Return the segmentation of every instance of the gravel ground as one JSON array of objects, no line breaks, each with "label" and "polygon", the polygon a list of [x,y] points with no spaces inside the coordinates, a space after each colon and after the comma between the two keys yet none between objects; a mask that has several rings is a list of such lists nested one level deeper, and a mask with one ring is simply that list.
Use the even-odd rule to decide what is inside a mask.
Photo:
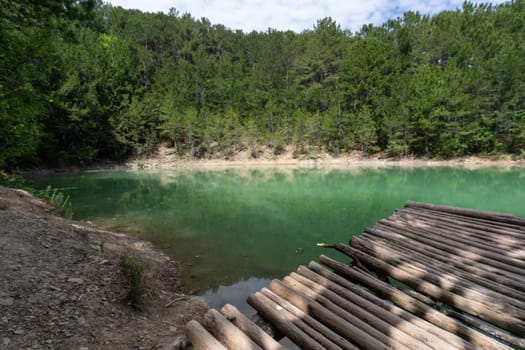
[{"label": "gravel ground", "polygon": [[[183,333],[183,326],[190,319],[200,319],[208,306],[201,298],[183,295],[180,291],[180,278],[178,264],[157,250],[148,243],[131,236],[99,229],[92,225],[65,219],[57,215],[51,207],[24,191],[0,187],[0,349],[175,349],[174,345]],[[127,281],[120,269],[120,258],[123,254],[144,267],[145,303],[142,311],[134,310],[127,302]]]}]

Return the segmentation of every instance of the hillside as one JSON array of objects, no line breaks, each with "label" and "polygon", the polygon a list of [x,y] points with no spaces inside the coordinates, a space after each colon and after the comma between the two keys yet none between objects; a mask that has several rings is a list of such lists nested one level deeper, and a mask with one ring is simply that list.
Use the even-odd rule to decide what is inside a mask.
[{"label": "hillside", "polygon": [[336,155],[356,151],[373,154],[379,152],[395,157],[453,158],[474,155],[512,154],[522,158],[525,146],[525,101],[525,0],[518,0],[495,6],[465,2],[460,8],[430,16],[411,11],[380,25],[366,25],[354,33],[344,30],[346,25],[325,17],[301,33],[273,30],[245,33],[172,9],[168,14],[127,10],[92,0],[52,0],[44,2],[5,0],[0,8],[0,136],[4,146],[0,150],[0,168],[41,165],[56,166],[135,158],[152,153],[160,143],[170,144],[175,152],[197,158],[226,157],[245,151],[254,158],[268,146],[276,156],[289,149],[297,158],[320,152]]}]

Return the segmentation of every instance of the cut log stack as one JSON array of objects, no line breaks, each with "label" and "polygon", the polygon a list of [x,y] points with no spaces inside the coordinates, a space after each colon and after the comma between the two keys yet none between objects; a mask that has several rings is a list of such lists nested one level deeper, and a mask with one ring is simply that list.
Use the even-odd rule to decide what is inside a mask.
[{"label": "cut log stack", "polygon": [[185,331],[195,350],[203,350],[207,349],[212,350],[242,349],[251,350],[284,350],[284,347],[279,344],[275,339],[270,336],[232,305],[228,304],[221,309],[220,314],[216,309],[211,309],[205,314],[203,324],[193,320],[186,324]]},{"label": "cut log stack", "polygon": [[[312,262],[307,266],[302,266],[281,280],[273,280],[268,287],[248,297],[248,303],[281,333],[303,349],[525,349],[525,218],[504,214],[408,201],[405,207],[352,239],[350,244],[320,244],[344,253],[352,258],[352,264],[342,263],[324,255],[320,257],[320,264]],[[211,309],[206,315],[202,326],[194,321],[188,323],[186,333],[196,349],[283,349],[283,347],[233,307],[227,304],[220,312]]]}]

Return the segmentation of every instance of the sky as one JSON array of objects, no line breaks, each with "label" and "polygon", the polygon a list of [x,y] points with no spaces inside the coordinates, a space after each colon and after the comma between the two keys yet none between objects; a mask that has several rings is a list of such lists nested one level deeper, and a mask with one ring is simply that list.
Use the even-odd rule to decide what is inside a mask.
[{"label": "sky", "polygon": [[[410,10],[431,15],[446,10],[453,10],[462,6],[463,0],[318,0],[108,0],[112,5],[130,9],[137,9],[148,12],[167,12],[173,7],[177,9],[180,14],[189,13],[196,19],[204,17],[208,18],[212,24],[222,24],[233,30],[240,29],[245,32],[258,31],[265,31],[269,28],[280,30],[292,30],[296,32],[301,32],[306,29],[312,29],[318,20],[327,17],[331,17],[344,29],[348,29],[354,32],[359,31],[363,25],[371,23],[377,25],[384,23],[387,19],[394,19],[400,16],[406,11]],[[504,3],[504,0],[492,0],[492,4]],[[486,2],[488,1],[470,1],[474,3]]]}]

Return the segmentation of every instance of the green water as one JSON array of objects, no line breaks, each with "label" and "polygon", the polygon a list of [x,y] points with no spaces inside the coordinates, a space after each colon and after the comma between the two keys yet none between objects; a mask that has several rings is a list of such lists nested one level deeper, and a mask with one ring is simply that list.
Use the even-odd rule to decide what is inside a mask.
[{"label": "green water", "polygon": [[[34,186],[44,189],[48,184],[60,188],[72,197],[75,218],[89,220],[105,227],[131,232],[152,241],[182,263],[185,290],[198,290],[217,308],[227,301],[241,306],[248,293],[262,287],[272,278],[280,278],[298,266],[329,252],[315,246],[317,242],[347,242],[351,237],[377,221],[388,216],[408,200],[413,200],[499,211],[525,216],[525,168],[471,170],[445,167],[406,169],[394,168],[346,170],[284,169],[274,170],[176,171],[149,172],[107,171],[33,178]],[[296,253],[297,247],[305,251],[301,254]]]}]

